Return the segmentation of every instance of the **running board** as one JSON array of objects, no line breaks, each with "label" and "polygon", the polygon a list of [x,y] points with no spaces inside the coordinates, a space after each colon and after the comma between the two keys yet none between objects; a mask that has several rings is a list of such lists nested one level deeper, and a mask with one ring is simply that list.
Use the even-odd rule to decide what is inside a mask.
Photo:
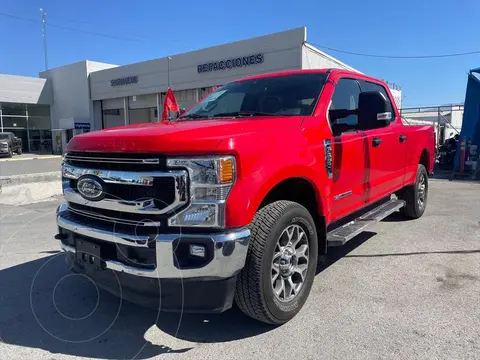
[{"label": "running board", "polygon": [[335,246],[341,246],[365,230],[369,226],[376,223],[406,205],[404,200],[391,199],[354,220],[327,233],[327,245],[332,247]]}]

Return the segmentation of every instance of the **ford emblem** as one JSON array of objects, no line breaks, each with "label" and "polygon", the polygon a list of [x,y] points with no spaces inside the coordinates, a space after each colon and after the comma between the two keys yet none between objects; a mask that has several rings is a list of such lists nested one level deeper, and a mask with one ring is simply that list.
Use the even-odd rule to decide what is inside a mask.
[{"label": "ford emblem", "polygon": [[99,201],[104,198],[106,194],[105,194],[103,182],[99,177],[90,175],[84,175],[79,178],[77,182],[77,189],[81,196],[87,200],[94,201]]}]

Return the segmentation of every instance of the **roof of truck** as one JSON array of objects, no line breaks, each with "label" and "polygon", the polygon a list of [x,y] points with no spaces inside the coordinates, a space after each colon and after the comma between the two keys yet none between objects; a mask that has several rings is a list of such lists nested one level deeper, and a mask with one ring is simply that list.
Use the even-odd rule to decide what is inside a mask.
[{"label": "roof of truck", "polygon": [[285,76],[294,74],[317,73],[327,73],[332,74],[341,73],[347,75],[351,75],[356,78],[373,81],[375,82],[379,82],[383,83],[383,81],[379,79],[371,77],[362,73],[357,72],[353,71],[335,68],[325,68],[321,69],[311,69],[291,70],[276,72],[254,75],[249,76],[241,78],[235,81],[243,81],[247,80],[263,78],[279,76]]}]

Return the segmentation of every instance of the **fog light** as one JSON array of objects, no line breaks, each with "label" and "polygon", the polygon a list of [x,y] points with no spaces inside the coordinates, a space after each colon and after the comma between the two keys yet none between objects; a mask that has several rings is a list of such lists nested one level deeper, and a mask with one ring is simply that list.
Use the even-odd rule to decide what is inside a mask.
[{"label": "fog light", "polygon": [[204,246],[202,245],[189,244],[189,251],[190,255],[194,256],[199,257],[205,258],[206,254],[206,250]]}]

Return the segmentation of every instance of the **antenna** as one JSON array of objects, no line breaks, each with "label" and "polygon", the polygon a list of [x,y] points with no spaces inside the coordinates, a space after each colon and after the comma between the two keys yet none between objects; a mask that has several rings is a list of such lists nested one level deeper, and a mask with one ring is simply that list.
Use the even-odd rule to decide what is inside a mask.
[{"label": "antenna", "polygon": [[43,8],[39,8],[42,13],[42,35],[43,39],[44,55],[44,60],[45,70],[48,70],[47,50],[47,46],[46,29],[46,13],[44,9]]}]

